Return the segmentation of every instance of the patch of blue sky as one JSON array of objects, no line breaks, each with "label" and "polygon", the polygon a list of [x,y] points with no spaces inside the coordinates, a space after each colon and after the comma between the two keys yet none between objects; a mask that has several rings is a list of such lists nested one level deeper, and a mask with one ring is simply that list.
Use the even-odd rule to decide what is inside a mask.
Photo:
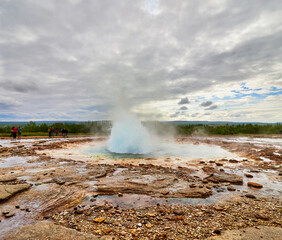
[{"label": "patch of blue sky", "polygon": [[14,118],[16,117],[11,114],[0,114],[0,121],[2,121],[8,119]]},{"label": "patch of blue sky", "polygon": [[259,91],[263,89],[261,88],[259,88],[253,89],[246,86],[246,82],[242,82],[240,85],[241,89],[242,87],[241,91]]},{"label": "patch of blue sky", "polygon": [[[275,87],[272,87],[270,91],[271,92],[265,93],[245,93],[235,90],[231,90],[232,93],[235,93],[235,96],[226,96],[222,98],[218,98],[221,100],[224,100],[239,99],[250,96],[257,99],[263,99],[269,96],[277,95],[281,95],[282,93],[282,89],[279,89]],[[251,89],[254,90],[256,89]]]}]

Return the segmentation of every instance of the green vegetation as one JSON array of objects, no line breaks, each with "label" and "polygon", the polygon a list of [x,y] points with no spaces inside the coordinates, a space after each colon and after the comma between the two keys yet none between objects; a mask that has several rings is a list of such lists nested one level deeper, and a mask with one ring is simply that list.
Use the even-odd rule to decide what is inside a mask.
[{"label": "green vegetation", "polygon": [[[214,135],[222,135],[255,134],[278,134],[282,133],[282,126],[280,123],[274,124],[239,124],[235,125],[229,124],[220,125],[206,124],[183,124],[179,125],[170,123],[152,122],[148,122],[144,124],[150,129],[154,129],[154,133],[155,132],[161,135],[168,133],[171,133],[181,135],[201,134]],[[24,124],[19,125],[15,124],[17,126],[22,126],[22,136],[48,136],[48,127],[54,127],[54,129],[58,129],[60,134],[61,128],[67,128],[69,135],[88,135],[92,134],[99,135],[107,135],[110,133],[111,123],[108,121],[91,121],[87,122],[64,123],[62,122],[54,123],[40,123],[31,122]],[[0,127],[0,136],[9,136],[11,131],[12,125],[10,124],[2,124]]]},{"label": "green vegetation", "polygon": [[80,135],[97,134],[101,135],[102,134],[104,135],[109,133],[110,127],[110,122],[105,121],[97,122],[92,121],[87,122],[71,123],[65,123],[61,122],[57,123],[46,123],[36,124],[36,123],[31,121],[30,123],[18,125],[17,124],[11,125],[0,125],[0,135],[4,136],[8,136],[10,135],[12,126],[22,127],[22,135],[25,136],[41,136],[48,135],[48,128],[52,127],[56,130],[57,128],[60,135],[60,133],[61,129],[65,128],[68,130],[68,134],[71,135]]},{"label": "green vegetation", "polygon": [[197,134],[220,135],[247,134],[280,134],[282,130],[282,125],[279,123],[275,124],[260,125],[256,124],[250,124],[228,125],[230,124],[222,125],[205,125],[201,124],[195,125],[178,125],[176,126],[177,130],[177,133],[183,135],[189,135],[194,133]]}]

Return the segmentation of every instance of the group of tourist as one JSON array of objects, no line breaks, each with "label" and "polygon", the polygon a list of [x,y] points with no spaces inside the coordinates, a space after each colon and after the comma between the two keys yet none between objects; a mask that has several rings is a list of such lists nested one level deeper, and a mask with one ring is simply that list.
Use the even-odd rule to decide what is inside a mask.
[{"label": "group of tourist", "polygon": [[21,137],[22,130],[21,127],[19,127],[13,126],[11,131],[11,135],[10,136],[14,139],[16,139],[17,135],[18,135],[19,140]]},{"label": "group of tourist", "polygon": [[[49,127],[51,128],[48,128],[49,137],[54,137],[54,135],[58,136],[59,132],[61,133],[61,136],[66,137],[68,137],[68,130],[65,128],[64,128],[59,131],[59,129],[54,129],[54,127]],[[19,139],[21,139],[22,129],[19,125],[19,127],[13,126],[11,130],[10,138],[11,136],[14,139],[16,139],[18,135],[18,140]]]},{"label": "group of tourist", "polygon": [[[48,128],[49,137],[54,137],[55,133],[57,137],[58,136],[59,130],[58,128],[54,129],[54,127],[49,127],[51,128]],[[68,133],[68,130],[65,128],[64,128],[60,130],[61,136],[66,137],[67,137]]]}]

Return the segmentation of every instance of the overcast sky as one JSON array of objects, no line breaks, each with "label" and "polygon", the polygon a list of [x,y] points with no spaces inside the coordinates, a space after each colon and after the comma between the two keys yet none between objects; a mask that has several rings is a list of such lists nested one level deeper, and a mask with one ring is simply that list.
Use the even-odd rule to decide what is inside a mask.
[{"label": "overcast sky", "polygon": [[120,88],[126,94],[132,109],[144,120],[208,120],[281,122],[282,118],[282,0],[182,0],[144,0],[140,1],[124,0],[119,1],[105,0],[0,0],[0,121],[17,120],[91,120],[110,119]]}]

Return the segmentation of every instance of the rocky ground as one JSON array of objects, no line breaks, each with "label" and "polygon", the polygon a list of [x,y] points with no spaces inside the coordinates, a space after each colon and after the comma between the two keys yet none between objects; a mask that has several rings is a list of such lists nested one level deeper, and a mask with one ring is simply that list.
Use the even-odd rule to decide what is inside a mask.
[{"label": "rocky ground", "polygon": [[282,138],[278,136],[250,138],[233,137],[210,137],[176,138],[177,144],[214,144],[236,154],[239,158],[206,159],[190,161],[183,165],[178,158],[173,159],[169,156],[163,159],[157,158],[108,160],[101,157],[85,158],[70,152],[62,157],[59,151],[67,149],[76,149],[88,144],[98,144],[105,139],[84,137],[64,139],[25,139],[15,142],[5,139],[0,139],[0,239],[208,239],[229,239],[223,236],[230,236],[234,239],[240,239],[245,236],[250,239],[255,236],[266,239],[278,239],[281,234],[281,220]]}]

